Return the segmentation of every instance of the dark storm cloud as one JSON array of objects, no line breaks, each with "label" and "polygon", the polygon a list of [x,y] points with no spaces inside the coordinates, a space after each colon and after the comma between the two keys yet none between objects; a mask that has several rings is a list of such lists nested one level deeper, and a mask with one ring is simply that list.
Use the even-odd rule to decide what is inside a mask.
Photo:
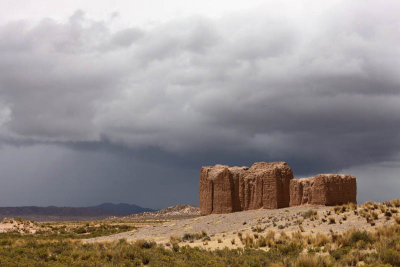
[{"label": "dark storm cloud", "polygon": [[218,162],[240,164],[247,164],[259,160],[287,160],[299,175],[314,172],[339,170],[357,165],[390,160],[398,155],[400,147],[400,66],[399,4],[394,2],[384,6],[370,2],[337,8],[325,13],[305,16],[278,15],[264,10],[232,15],[217,19],[194,17],[172,21],[148,28],[133,27],[114,31],[103,21],[96,21],[88,18],[79,10],[65,24],[47,18],[34,25],[24,22],[11,22],[0,27],[0,130],[1,139],[64,144],[82,148],[97,147],[113,147],[117,151],[125,150],[162,161],[168,159],[177,165],[199,166]]},{"label": "dark storm cloud", "polygon": [[118,203],[122,202],[133,203],[147,207],[160,208],[179,203],[196,203],[197,187],[197,180],[187,178],[197,176],[198,169],[181,168],[178,173],[174,166],[160,162],[156,164],[150,161],[135,158],[127,154],[112,153],[102,150],[72,150],[62,146],[36,144],[23,147],[3,145],[0,154],[0,169],[1,173],[0,186],[0,206],[31,205],[41,205],[74,206],[95,205],[106,201]]}]

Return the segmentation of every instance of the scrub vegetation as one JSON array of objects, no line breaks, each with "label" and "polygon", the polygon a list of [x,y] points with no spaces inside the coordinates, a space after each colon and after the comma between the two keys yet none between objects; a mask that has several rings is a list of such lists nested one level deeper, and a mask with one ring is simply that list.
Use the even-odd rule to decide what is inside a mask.
[{"label": "scrub vegetation", "polygon": [[169,247],[158,245],[153,241],[143,240],[138,240],[133,243],[129,243],[124,239],[112,242],[100,243],[85,243],[77,238],[80,234],[76,234],[71,238],[65,238],[57,235],[9,233],[0,235],[0,266],[139,266],[143,265],[156,266],[311,266],[355,266],[361,262],[368,266],[376,266],[380,264],[384,266],[400,266],[400,225],[397,224],[377,229],[372,233],[354,230],[346,232],[340,235],[318,235],[314,237],[307,235],[302,235],[300,231],[291,235],[270,233],[245,236],[241,241],[246,244],[245,248],[208,250],[186,246],[178,246],[174,245]]},{"label": "scrub vegetation", "polygon": [[[121,239],[110,242],[85,242],[87,238],[129,231],[134,232],[138,228],[132,223],[119,224],[111,221],[63,223],[41,223],[29,222],[36,225],[36,233],[13,231],[0,234],[0,266],[161,266],[400,266],[400,221],[397,210],[400,206],[400,201],[397,200],[380,204],[369,202],[359,206],[351,205],[335,206],[326,216],[340,215],[357,212],[357,216],[362,217],[369,221],[374,222],[377,216],[387,218],[387,225],[377,226],[369,231],[357,229],[346,230],[340,233],[332,231],[328,233],[316,232],[303,232],[300,227],[296,232],[288,232],[284,230],[266,230],[262,227],[253,227],[251,232],[244,233],[240,231],[236,232],[234,237],[226,236],[228,244],[241,245],[243,247],[210,249],[206,247],[193,247],[193,241],[199,240],[203,243],[208,243],[214,237],[205,231],[177,236],[171,236],[169,242],[161,244],[153,240],[140,239],[130,242],[125,239]],[[325,218],[318,215],[312,210],[304,212],[299,220],[299,225],[305,220],[319,221]],[[224,235],[218,237],[218,243],[225,244]],[[19,219],[20,224],[27,223]]]}]

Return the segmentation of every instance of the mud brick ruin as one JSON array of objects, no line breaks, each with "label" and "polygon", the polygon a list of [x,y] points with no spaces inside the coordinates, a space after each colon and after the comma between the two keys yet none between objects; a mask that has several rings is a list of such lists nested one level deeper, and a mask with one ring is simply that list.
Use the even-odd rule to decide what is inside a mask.
[{"label": "mud brick ruin", "polygon": [[312,178],[293,179],[293,173],[290,167],[284,162],[258,162],[249,167],[231,167],[224,165],[219,165],[202,167],[200,177],[200,182],[199,201],[201,214],[204,215],[215,213],[229,213],[239,211],[263,208],[268,209],[273,209],[301,205],[338,205],[352,202],[356,204],[356,196],[357,192],[356,183],[356,179],[354,176],[339,174],[320,174]]}]

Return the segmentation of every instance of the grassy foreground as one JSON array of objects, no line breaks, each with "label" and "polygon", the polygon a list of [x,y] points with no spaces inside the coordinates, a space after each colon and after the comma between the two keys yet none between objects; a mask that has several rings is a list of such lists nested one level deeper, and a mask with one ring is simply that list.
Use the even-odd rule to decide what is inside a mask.
[{"label": "grassy foreground", "polygon": [[[400,266],[400,225],[391,225],[393,226],[378,229],[373,233],[354,231],[350,231],[340,235],[318,235],[314,238],[304,237],[299,233],[289,236],[282,236],[275,238],[270,235],[268,239],[264,237],[268,251],[250,248],[229,249],[210,251],[184,246],[179,247],[172,243],[171,248],[157,246],[154,242],[139,240],[132,244],[122,240],[111,243],[96,243],[84,244],[80,240],[43,237],[32,235],[4,234],[0,235],[0,266],[139,266],[143,265],[158,266],[355,266],[362,261],[368,266]],[[261,240],[259,236],[254,242]]]},{"label": "grassy foreground", "polygon": [[[207,233],[188,235],[178,238],[172,238],[166,246],[157,244],[152,241],[138,240],[134,243],[129,243],[123,239],[114,242],[104,243],[83,243],[81,239],[132,230],[135,226],[98,223],[91,223],[71,225],[52,224],[42,224],[39,231],[34,234],[16,232],[0,234],[0,266],[160,266],[333,266],[400,266],[400,216],[390,213],[390,208],[400,206],[400,201],[378,205],[370,203],[362,205],[364,215],[367,220],[372,220],[374,213],[383,208],[381,212],[386,215],[388,223],[385,227],[376,227],[374,231],[370,232],[353,229],[340,234],[332,232],[328,234],[317,233],[312,235],[303,233],[299,231],[288,235],[283,231],[276,233],[272,231],[243,236],[239,233],[240,242],[244,244],[245,248],[210,250],[189,247],[181,244],[182,240],[201,239],[207,239]],[[335,207],[338,213],[349,207]]]}]

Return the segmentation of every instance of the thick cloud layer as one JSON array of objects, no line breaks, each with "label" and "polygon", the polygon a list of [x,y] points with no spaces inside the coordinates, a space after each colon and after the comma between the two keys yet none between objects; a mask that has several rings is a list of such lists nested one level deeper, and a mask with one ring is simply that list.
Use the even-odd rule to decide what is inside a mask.
[{"label": "thick cloud layer", "polygon": [[400,149],[400,34],[399,3],[371,1],[339,5],[330,11],[311,13],[280,13],[269,9],[237,13],[214,19],[199,16],[176,20],[149,27],[134,27],[112,30],[107,21],[92,20],[79,10],[66,22],[59,22],[48,18],[35,25],[20,20],[0,25],[0,139],[7,143],[59,143],[81,149],[99,146],[122,148],[146,156],[169,160],[178,167],[186,164],[198,168],[200,164],[217,162],[243,164],[263,160],[284,160],[289,162],[298,174],[335,171],[359,165],[393,160],[398,157]]}]

